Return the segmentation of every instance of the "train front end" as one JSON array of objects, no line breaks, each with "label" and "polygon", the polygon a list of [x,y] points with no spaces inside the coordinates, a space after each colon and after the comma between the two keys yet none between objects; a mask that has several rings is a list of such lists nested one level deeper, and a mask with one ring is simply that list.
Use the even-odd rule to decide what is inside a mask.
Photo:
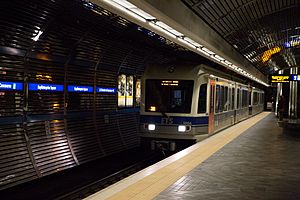
[{"label": "train front end", "polygon": [[198,96],[199,91],[197,73],[199,72],[191,70],[189,74],[186,73],[170,74],[166,79],[161,72],[155,76],[147,76],[142,80],[143,98],[142,96],[143,105],[141,106],[140,127],[141,134],[143,145],[151,148],[152,150],[161,148],[166,150],[173,151],[188,147],[190,145],[206,137],[208,120],[208,116],[196,116],[194,111],[197,103],[195,100]]}]

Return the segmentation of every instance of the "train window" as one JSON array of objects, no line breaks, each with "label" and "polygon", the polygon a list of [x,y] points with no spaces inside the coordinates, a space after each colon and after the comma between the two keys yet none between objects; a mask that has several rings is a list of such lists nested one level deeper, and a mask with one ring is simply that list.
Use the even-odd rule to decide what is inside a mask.
[{"label": "train window", "polygon": [[224,110],[224,99],[225,101],[224,96],[224,86],[221,86],[221,88],[220,93],[221,91],[220,96],[220,112],[223,112]]},{"label": "train window", "polygon": [[232,91],[231,96],[232,94],[232,98],[231,101],[232,99],[231,105],[231,109],[234,110],[235,96],[235,88],[232,88]]},{"label": "train window", "polygon": [[228,87],[217,85],[216,88],[216,113],[223,112],[223,111],[227,111],[229,109],[228,92]]},{"label": "train window", "polygon": [[262,93],[259,93],[259,104],[262,104]]},{"label": "train window", "polygon": [[237,109],[241,108],[240,107],[240,89],[237,89]]},{"label": "train window", "polygon": [[146,82],[146,88],[145,111],[153,111],[165,113],[167,112],[172,113],[190,113],[191,111],[192,97],[194,80],[169,80],[147,79]]},{"label": "train window", "polygon": [[216,108],[215,112],[218,113],[220,112],[220,85],[216,85],[216,106],[215,110]]},{"label": "train window", "polygon": [[242,108],[243,108],[247,107],[248,103],[247,101],[248,97],[248,91],[246,90],[242,90]]},{"label": "train window", "polygon": [[249,97],[248,95],[249,100],[249,104],[251,107],[252,103],[251,92],[249,92]]},{"label": "train window", "polygon": [[259,93],[255,92],[253,94],[253,105],[257,105],[258,103],[258,94]]},{"label": "train window", "polygon": [[259,104],[262,104],[262,93],[259,93]]},{"label": "train window", "polygon": [[182,106],[182,102],[183,92],[185,91],[181,90],[173,90],[172,101],[172,106]]},{"label": "train window", "polygon": [[245,92],[245,107],[248,107],[249,105],[249,92],[247,89]]},{"label": "train window", "polygon": [[231,102],[232,104],[232,92],[231,88],[228,88],[228,110],[229,110],[233,109],[230,107],[232,107]]},{"label": "train window", "polygon": [[226,85],[224,88],[224,111],[227,111],[229,107],[228,94],[228,88]]},{"label": "train window", "polygon": [[248,107],[249,105],[249,100],[248,102],[249,98],[248,95],[249,97],[249,92],[247,89],[245,92],[245,107]]},{"label": "train window", "polygon": [[207,96],[207,84],[202,84],[200,87],[199,93],[198,106],[198,113],[204,113],[206,112]]}]

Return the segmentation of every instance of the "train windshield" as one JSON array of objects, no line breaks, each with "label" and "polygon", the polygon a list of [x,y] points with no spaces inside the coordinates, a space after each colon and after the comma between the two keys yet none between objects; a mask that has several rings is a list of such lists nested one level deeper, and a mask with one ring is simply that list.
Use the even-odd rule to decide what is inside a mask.
[{"label": "train windshield", "polygon": [[151,79],[147,79],[146,82],[145,107],[145,111],[153,112],[172,113],[191,113],[191,107],[193,90],[194,80],[169,80]]}]

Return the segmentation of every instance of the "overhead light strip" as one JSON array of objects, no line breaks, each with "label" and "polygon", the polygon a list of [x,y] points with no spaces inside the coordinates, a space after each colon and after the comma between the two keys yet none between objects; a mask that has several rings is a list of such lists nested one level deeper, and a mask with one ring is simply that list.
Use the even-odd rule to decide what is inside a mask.
[{"label": "overhead light strip", "polygon": [[165,36],[172,38],[176,43],[196,52],[201,55],[213,60],[218,63],[226,67],[230,68],[234,71],[259,83],[268,87],[269,85],[261,80],[260,80],[249,73],[245,71],[241,68],[233,64],[229,61],[222,57],[218,55],[214,52],[200,44],[191,39],[163,22],[158,20],[153,16],[137,7],[131,3],[125,0],[101,0],[104,2],[114,7],[143,23],[149,25],[157,32]]}]

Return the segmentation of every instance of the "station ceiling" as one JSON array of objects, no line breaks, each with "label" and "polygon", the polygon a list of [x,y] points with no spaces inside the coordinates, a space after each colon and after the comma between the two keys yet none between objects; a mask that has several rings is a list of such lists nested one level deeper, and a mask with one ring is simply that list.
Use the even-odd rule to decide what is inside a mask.
[{"label": "station ceiling", "polygon": [[277,70],[298,66],[300,59],[300,18],[299,14],[300,0],[183,0],[181,1],[203,20],[226,40],[230,44],[247,59],[259,70],[266,75],[276,73]]}]

